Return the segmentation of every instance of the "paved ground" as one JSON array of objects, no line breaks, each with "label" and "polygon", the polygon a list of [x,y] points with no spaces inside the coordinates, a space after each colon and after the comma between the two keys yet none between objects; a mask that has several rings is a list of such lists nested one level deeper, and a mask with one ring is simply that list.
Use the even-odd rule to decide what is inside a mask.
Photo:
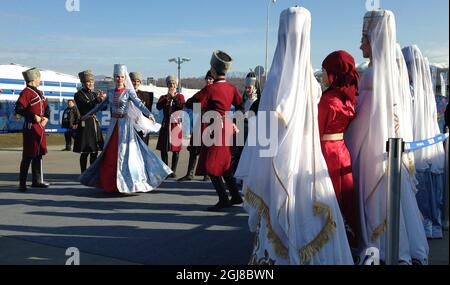
[{"label": "paved ground", "polygon": [[[157,191],[133,196],[109,195],[97,189],[85,187],[76,182],[79,170],[77,154],[59,151],[62,147],[52,147],[44,162],[45,179],[53,185],[49,190],[31,189],[26,193],[17,192],[18,167],[22,153],[18,150],[0,150],[0,158],[2,162],[0,166],[0,264],[64,264],[66,259],[65,252],[68,247],[77,247],[81,252],[81,264],[125,264],[129,263],[148,264],[247,264],[252,247],[253,239],[247,225],[247,217],[242,207],[236,206],[223,213],[211,213],[203,210],[216,202],[216,195],[210,182],[197,181],[180,183],[173,180],[166,180]],[[178,170],[180,177],[186,170],[187,153],[183,152]]]},{"label": "paved ground", "polygon": [[[85,187],[76,182],[79,170],[78,155],[71,152],[62,152],[60,147],[52,147],[44,162],[45,179],[53,184],[50,189],[42,190],[29,188],[28,193],[21,193],[16,190],[21,150],[0,150],[0,245],[0,264],[66,264],[66,248],[77,247],[81,252],[81,264],[247,264],[252,247],[253,238],[247,227],[247,217],[242,207],[234,207],[223,213],[210,213],[203,210],[216,202],[216,195],[209,182],[196,181],[181,183],[171,180],[165,181],[157,191],[135,196],[126,196],[105,194],[101,190]],[[448,231],[442,240],[430,241],[432,264],[448,264]],[[177,173],[180,177],[186,171],[187,152],[183,151]]]}]

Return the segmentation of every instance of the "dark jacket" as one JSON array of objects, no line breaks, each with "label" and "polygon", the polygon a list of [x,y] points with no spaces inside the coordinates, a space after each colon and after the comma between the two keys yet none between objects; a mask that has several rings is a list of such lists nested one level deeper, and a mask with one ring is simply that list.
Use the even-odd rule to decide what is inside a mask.
[{"label": "dark jacket", "polygon": [[71,129],[72,129],[74,125],[76,125],[80,117],[79,114],[78,110],[75,105],[73,108],[67,107],[64,111],[62,117],[62,121],[61,126],[62,128]]},{"label": "dark jacket", "polygon": [[149,92],[138,90],[137,93],[137,95],[141,100],[150,112],[152,112],[152,106],[153,104],[154,96],[153,92]]}]

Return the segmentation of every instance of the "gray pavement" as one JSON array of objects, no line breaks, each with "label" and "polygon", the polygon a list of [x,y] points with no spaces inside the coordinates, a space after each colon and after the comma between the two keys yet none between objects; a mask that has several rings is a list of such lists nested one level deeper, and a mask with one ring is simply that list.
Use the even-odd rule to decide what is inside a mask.
[{"label": "gray pavement", "polygon": [[[52,184],[51,188],[46,190],[29,188],[27,193],[17,192],[18,169],[21,156],[21,150],[0,150],[0,158],[2,162],[0,166],[0,264],[65,264],[67,257],[65,253],[68,247],[77,247],[81,253],[81,264],[206,264],[247,264],[252,250],[253,238],[248,229],[246,212],[239,206],[233,207],[222,213],[212,213],[204,211],[208,206],[215,204],[217,198],[211,183],[200,181],[202,177],[197,177],[198,181],[180,183],[173,180],[167,180],[156,191],[133,196],[113,195],[105,193],[98,189],[85,187],[76,182],[79,171],[78,155],[71,152],[62,152],[62,147],[51,147],[49,153],[44,159],[45,180]],[[177,173],[180,178],[186,172],[187,152],[183,151]]]},{"label": "gray pavement", "polygon": [[[98,189],[85,187],[76,182],[79,172],[78,155],[71,152],[62,152],[62,147],[50,147],[50,152],[44,159],[45,179],[52,184],[51,189],[31,189],[26,193],[17,192],[18,171],[21,155],[20,149],[0,149],[0,244],[0,264],[66,264],[66,248],[75,247],[80,250],[80,264],[169,264],[191,265],[248,264],[254,238],[248,230],[246,212],[238,205],[222,213],[205,212],[204,209],[216,202],[216,195],[210,182],[196,181],[180,183],[173,180],[166,180],[157,191],[133,196],[113,195],[105,193]],[[448,231],[444,239],[430,241],[430,264],[449,264],[448,252]],[[185,174],[187,162],[187,151],[182,151],[177,174],[180,177]],[[155,141],[151,141],[151,147],[153,151]]]}]

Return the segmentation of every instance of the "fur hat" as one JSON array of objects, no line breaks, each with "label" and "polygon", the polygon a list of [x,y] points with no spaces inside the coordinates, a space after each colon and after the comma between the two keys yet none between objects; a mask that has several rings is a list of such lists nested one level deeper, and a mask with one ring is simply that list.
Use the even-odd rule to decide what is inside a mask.
[{"label": "fur hat", "polygon": [[171,75],[170,75],[166,77],[166,85],[167,85],[171,82],[175,82],[175,84],[178,84],[178,81],[176,77]]},{"label": "fur hat", "polygon": [[143,79],[143,75],[139,72],[130,72],[130,74],[129,75],[131,80],[134,81],[141,81],[142,83]]},{"label": "fur hat", "polygon": [[33,81],[41,77],[40,71],[36,68],[32,68],[27,70],[23,72],[22,73],[23,77],[26,83]]},{"label": "fur hat", "polygon": [[257,79],[253,77],[249,77],[245,78],[245,87],[252,86],[256,86],[256,83]]},{"label": "fur hat", "polygon": [[210,63],[211,67],[220,75],[224,75],[227,73],[231,66],[231,64],[233,60],[228,54],[220,50],[217,50],[213,52]]},{"label": "fur hat", "polygon": [[80,72],[79,71],[78,75],[81,82],[84,83],[91,80],[94,80],[94,75],[92,71],[91,70],[88,70]]}]

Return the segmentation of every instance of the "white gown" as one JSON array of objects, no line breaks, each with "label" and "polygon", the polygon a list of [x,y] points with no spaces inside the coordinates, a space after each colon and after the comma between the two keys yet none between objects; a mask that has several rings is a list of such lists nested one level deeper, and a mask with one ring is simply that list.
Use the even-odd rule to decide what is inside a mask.
[{"label": "white gown", "polygon": [[[382,124],[381,120],[375,123],[376,118],[371,117],[370,112],[373,93],[373,68],[369,66],[360,83],[360,94],[358,100],[356,119],[351,123],[346,135],[346,141],[351,155],[355,186],[358,190],[359,198],[362,245],[361,250],[361,261],[365,256],[366,250],[371,247],[379,248],[381,260],[385,260],[385,249],[387,200],[387,175],[386,171],[387,155],[382,148],[385,144],[375,132],[371,132],[370,124]],[[423,263],[427,263],[429,249],[423,228],[421,215],[416,202],[413,181],[409,175],[409,169],[402,163],[400,225],[400,244],[399,259],[410,264],[413,258],[418,259]],[[384,171],[377,171],[370,162],[380,161],[384,166]],[[374,184],[375,188],[367,187]]]},{"label": "white gown", "polygon": [[276,141],[272,140],[270,146],[275,148],[273,155],[261,152],[268,149],[260,139],[255,146],[251,146],[255,140],[251,130],[254,129],[255,120],[249,121],[249,135],[235,176],[243,180],[243,190],[245,197],[244,207],[249,215],[249,229],[256,234],[255,244],[250,264],[328,265],[353,263],[343,221],[326,164],[321,151],[317,114],[317,106],[321,93],[320,87],[314,77],[310,61],[310,41],[309,37],[311,20],[310,12],[303,8],[295,7],[283,11],[280,17],[279,39],[273,62],[259,106],[256,136],[269,137],[263,133],[268,131]]}]

